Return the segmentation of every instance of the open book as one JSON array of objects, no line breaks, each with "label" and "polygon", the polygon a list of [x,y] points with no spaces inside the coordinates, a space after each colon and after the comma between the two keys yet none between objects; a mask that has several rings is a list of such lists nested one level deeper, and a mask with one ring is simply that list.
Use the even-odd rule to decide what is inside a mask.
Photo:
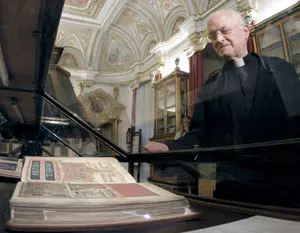
[{"label": "open book", "polygon": [[13,160],[6,157],[0,157],[0,176],[3,177],[16,178],[20,178],[21,176],[22,166],[23,160],[21,159],[17,160]]},{"label": "open book", "polygon": [[61,231],[72,230],[80,230],[115,227],[122,227],[134,224],[167,220],[179,220],[195,218],[199,217],[199,213],[194,213],[190,210],[188,202],[186,198],[174,194],[149,183],[137,183],[134,179],[122,166],[115,158],[92,158],[34,157],[25,157],[21,180],[17,185],[10,202],[11,212],[11,219],[8,224],[8,227],[13,230],[32,231],[46,231],[57,230]]}]

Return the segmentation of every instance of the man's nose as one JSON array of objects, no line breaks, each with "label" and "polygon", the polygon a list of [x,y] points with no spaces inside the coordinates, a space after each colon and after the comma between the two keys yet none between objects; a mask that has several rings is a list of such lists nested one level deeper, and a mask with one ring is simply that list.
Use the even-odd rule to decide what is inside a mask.
[{"label": "man's nose", "polygon": [[221,34],[223,33],[218,32],[216,33],[216,37],[215,41],[217,42],[221,42],[225,39],[223,35]]}]

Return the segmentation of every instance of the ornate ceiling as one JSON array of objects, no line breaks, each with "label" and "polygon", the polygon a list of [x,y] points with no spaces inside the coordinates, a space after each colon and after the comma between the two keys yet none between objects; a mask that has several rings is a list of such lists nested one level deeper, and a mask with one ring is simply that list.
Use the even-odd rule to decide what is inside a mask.
[{"label": "ornate ceiling", "polygon": [[98,16],[106,1],[107,0],[65,0],[64,12],[71,14],[73,14],[78,16],[90,18],[94,18],[94,19]]},{"label": "ornate ceiling", "polygon": [[180,33],[180,26],[191,18],[203,18],[215,8],[233,1],[227,0],[117,0],[65,0],[65,5],[56,41],[56,45],[65,48],[60,64],[70,70],[88,70],[95,73],[99,76],[112,77],[141,72],[154,64],[151,60],[155,61],[155,54],[151,54],[151,49],[160,43],[170,40]]}]

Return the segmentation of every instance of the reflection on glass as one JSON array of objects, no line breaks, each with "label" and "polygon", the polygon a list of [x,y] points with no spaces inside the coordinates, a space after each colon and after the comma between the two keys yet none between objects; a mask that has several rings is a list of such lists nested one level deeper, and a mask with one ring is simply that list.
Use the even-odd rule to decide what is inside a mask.
[{"label": "reflection on glass", "polygon": [[[74,87],[68,75],[60,69],[51,69],[49,72],[46,87],[46,93],[48,94],[66,108],[96,129],[103,135],[115,144],[122,147],[126,147],[125,140],[126,132],[123,132],[123,136],[121,142],[118,140],[120,128],[120,116],[125,112],[125,107],[119,99],[119,87],[110,86],[108,90],[98,89],[85,93],[83,89],[90,87],[88,83],[81,80],[79,84],[80,92],[78,96],[76,96]],[[87,153],[96,154],[96,152],[101,153],[108,154],[112,153],[106,145],[96,139],[92,139],[88,142],[83,140],[78,141],[77,146],[89,145],[89,147],[79,149]],[[43,123],[68,127],[71,122],[63,116],[57,116],[59,117],[44,115],[43,118]]]},{"label": "reflection on glass", "polygon": [[300,19],[299,17],[294,19],[293,19],[285,23],[284,24],[284,30],[286,35],[287,41],[290,57],[291,62],[295,65],[297,73],[300,74]]},{"label": "reflection on glass", "polygon": [[[88,133],[85,129],[74,122],[68,118],[62,113],[58,111],[55,107],[51,106],[48,102],[44,101],[41,121],[41,125],[50,131],[62,140],[77,152],[83,156],[90,156],[113,155],[117,154],[109,148],[103,143],[92,135]],[[65,147],[61,147],[59,154],[62,156],[67,156],[71,157],[78,155],[71,150],[69,150]],[[99,131],[104,130],[108,131],[108,133],[111,133],[111,127],[103,125],[102,127],[98,129]]]},{"label": "reflection on glass", "polygon": [[166,106],[167,116],[166,121],[167,127],[166,134],[174,133],[176,130],[176,91],[175,80],[173,81],[172,79],[172,81],[167,83],[166,88]]},{"label": "reflection on glass", "polygon": [[156,97],[157,101],[156,108],[156,135],[163,135],[164,133],[164,106],[165,102],[164,99],[164,95],[165,89],[163,85],[162,87],[158,88],[156,92]]},{"label": "reflection on glass", "polygon": [[[189,103],[194,101],[192,97],[197,90],[191,90],[189,94],[193,67],[188,74],[179,70],[183,66],[181,62],[173,72],[166,74],[164,69],[154,70],[142,61],[128,61],[134,57],[126,52],[126,46],[113,48],[118,38],[111,36],[103,44],[103,52],[99,58],[100,63],[96,70],[81,70],[75,63],[78,61],[74,58],[72,84],[69,77],[58,69],[49,73],[46,91],[64,106],[83,119],[116,144],[121,143],[117,140],[126,140],[126,129],[134,129],[133,133],[143,128],[141,136],[146,143],[151,138],[156,141],[166,143],[176,135],[184,116],[188,115]],[[299,194],[299,156],[293,152],[280,151],[276,156],[277,161],[272,160],[274,154],[261,154],[258,150],[245,157],[241,156],[238,161],[224,162],[220,161],[203,163],[197,162],[187,164],[199,173],[199,177],[194,176],[177,162],[161,161],[156,164],[151,164],[151,169],[136,162],[133,168],[136,178],[140,176],[142,181],[149,181],[170,190],[203,196],[253,203],[297,207]],[[215,82],[222,88],[218,89],[213,86],[203,101],[204,107],[198,109],[192,132],[196,139],[189,137],[183,149],[193,150],[197,144],[202,152],[207,148],[212,150],[212,156],[215,152],[211,147],[234,145],[244,147],[246,143],[263,142],[300,136],[291,131],[300,127],[294,118],[288,123],[286,107],[281,100],[281,94],[274,83],[255,83],[253,89],[249,90],[254,94],[251,109],[246,113],[244,112],[245,102],[243,91],[231,93],[230,89],[234,82],[230,83],[223,89],[222,83]],[[85,130],[45,103],[42,119],[42,125],[61,138],[83,156],[94,156],[115,154],[109,148],[89,134]],[[283,41],[286,37],[291,61],[295,64],[298,71],[300,70],[299,18],[287,21],[283,19],[274,23],[273,27],[261,27],[256,35],[262,55],[286,59]],[[181,61],[185,59],[187,63],[200,57],[201,69],[213,70],[214,63],[218,62],[217,54],[209,50],[198,53],[194,50],[190,58],[184,55]],[[43,146],[56,156],[77,156],[62,143],[56,141],[54,151],[50,144]],[[132,70],[140,70],[131,84],[124,82],[122,74],[132,74]],[[164,54],[166,60],[162,67],[171,70],[169,54],[175,55],[181,49],[180,46],[168,54]],[[140,144],[130,136],[128,141],[134,154],[139,149]],[[114,77],[111,85],[109,80],[103,85],[101,78],[105,76],[107,71],[107,77]],[[62,65],[68,65],[66,61],[73,57],[70,53],[62,59]],[[268,80],[269,76],[262,73],[258,80]],[[148,73],[155,73],[154,79],[149,81]],[[254,70],[247,70],[248,75],[257,74]],[[289,87],[283,95],[292,93]],[[225,81],[234,80],[230,77],[224,77]],[[242,42],[243,36],[234,38]],[[93,63],[93,59],[89,57],[89,65]],[[273,68],[280,70],[281,64]],[[147,121],[150,117],[155,119],[151,122]],[[135,69],[134,62],[138,65],[139,69]],[[116,79],[123,84],[115,84]],[[143,7],[142,0],[138,6]],[[134,92],[138,101],[134,100]],[[113,56],[116,62],[111,62]],[[290,74],[284,74],[287,79]],[[148,92],[143,87],[149,87]],[[132,25],[129,21],[125,25]],[[159,72],[163,70],[164,76]],[[285,36],[281,35],[284,30]],[[146,121],[145,115],[149,116]],[[290,160],[286,161],[287,156]]]},{"label": "reflection on glass", "polygon": [[[299,171],[298,167],[300,163],[296,156],[290,156],[294,161],[289,162],[283,158],[277,162],[270,160],[268,161],[258,156],[254,158],[241,159],[238,161],[211,163],[204,163],[194,162],[186,163],[186,167],[182,167],[179,162],[164,162],[156,163],[150,171],[149,182],[168,190],[182,193],[187,195],[191,194],[203,197],[213,198],[265,205],[269,205],[293,208],[298,209],[300,205],[299,195],[300,191],[298,178],[299,176]],[[189,170],[194,170],[193,174]],[[196,172],[198,177],[194,176]]]},{"label": "reflection on glass", "polygon": [[261,35],[259,37],[260,44],[262,55],[267,56],[276,56],[284,59],[285,58],[284,54],[284,50],[282,40],[282,36],[280,31],[280,27],[278,26],[279,27],[275,27],[265,32]]},{"label": "reflection on glass", "polygon": [[182,120],[184,116],[187,115],[188,109],[188,81],[189,80],[185,79],[181,81],[180,89],[181,95],[181,118]]}]

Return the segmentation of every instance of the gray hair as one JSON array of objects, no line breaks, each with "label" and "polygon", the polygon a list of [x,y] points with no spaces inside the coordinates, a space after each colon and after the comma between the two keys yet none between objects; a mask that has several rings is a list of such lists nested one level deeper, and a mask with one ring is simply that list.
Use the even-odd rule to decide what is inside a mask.
[{"label": "gray hair", "polygon": [[227,14],[231,16],[229,19],[230,21],[234,20],[237,24],[245,24],[245,21],[240,12],[234,9],[230,8],[226,9],[221,9],[214,12],[209,16],[207,23],[208,24],[212,18],[218,15],[223,14]]}]

